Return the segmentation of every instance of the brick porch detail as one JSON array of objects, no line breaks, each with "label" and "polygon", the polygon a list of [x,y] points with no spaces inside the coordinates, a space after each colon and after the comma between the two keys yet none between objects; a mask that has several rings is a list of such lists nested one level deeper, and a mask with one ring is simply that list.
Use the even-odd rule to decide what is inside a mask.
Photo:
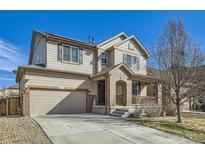
[{"label": "brick porch detail", "polygon": [[116,102],[116,83],[119,81],[121,81],[125,83],[126,88],[125,88],[126,90],[122,92],[125,92],[125,105],[128,106],[132,105],[132,81],[129,75],[129,74],[122,69],[117,69],[110,74],[106,76],[105,81],[105,86],[106,92],[105,90],[106,96],[106,103],[108,107],[107,110],[108,113],[109,111],[109,106],[113,106],[117,105]]}]

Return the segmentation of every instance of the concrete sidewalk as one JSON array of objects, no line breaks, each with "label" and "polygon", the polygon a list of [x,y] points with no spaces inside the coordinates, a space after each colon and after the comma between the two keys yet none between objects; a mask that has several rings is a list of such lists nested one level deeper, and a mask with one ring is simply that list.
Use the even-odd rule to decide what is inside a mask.
[{"label": "concrete sidewalk", "polygon": [[90,114],[73,114],[71,115],[59,115],[39,116],[33,117],[39,124],[48,136],[53,143],[60,144],[64,144],[68,143],[73,144],[137,144],[135,143],[144,144],[169,143],[180,144],[195,143],[195,142],[173,135],[166,133],[153,129],[122,120],[116,117],[102,115]]}]

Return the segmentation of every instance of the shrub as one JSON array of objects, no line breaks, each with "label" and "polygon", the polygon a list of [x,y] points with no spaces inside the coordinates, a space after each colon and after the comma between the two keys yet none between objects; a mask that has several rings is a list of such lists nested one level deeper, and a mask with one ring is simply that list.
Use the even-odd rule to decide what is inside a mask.
[{"label": "shrub", "polygon": [[164,106],[164,110],[166,114],[166,115],[171,116],[175,116],[177,112],[176,111],[176,105],[175,104],[170,102],[171,103],[166,103]]},{"label": "shrub", "polygon": [[132,110],[134,111],[130,112],[128,117],[133,118],[138,118],[142,117],[143,113],[144,112],[140,109],[135,109],[137,110]]},{"label": "shrub", "polygon": [[160,116],[162,111],[162,107],[154,103],[146,103],[145,105],[144,103],[143,110],[144,114],[149,117],[153,117]]}]

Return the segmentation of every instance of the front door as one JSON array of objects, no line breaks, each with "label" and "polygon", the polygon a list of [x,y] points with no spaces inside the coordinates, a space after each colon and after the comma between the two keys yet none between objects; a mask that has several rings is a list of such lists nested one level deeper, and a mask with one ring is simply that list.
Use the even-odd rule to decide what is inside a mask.
[{"label": "front door", "polygon": [[116,104],[120,106],[126,106],[127,102],[126,104],[126,83],[123,81],[117,81],[116,84]]},{"label": "front door", "polygon": [[105,80],[99,80],[98,83],[98,105],[105,105]]},{"label": "front door", "polygon": [[116,85],[116,104],[122,106],[123,104],[123,84],[119,83],[117,84]]}]

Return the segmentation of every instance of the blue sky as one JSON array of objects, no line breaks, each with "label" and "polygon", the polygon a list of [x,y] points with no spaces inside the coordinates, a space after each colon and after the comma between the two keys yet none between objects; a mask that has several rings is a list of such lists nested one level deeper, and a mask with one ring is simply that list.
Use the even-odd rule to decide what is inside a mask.
[{"label": "blue sky", "polygon": [[143,44],[148,49],[151,47],[158,37],[169,17],[174,17],[182,19],[185,23],[186,29],[192,36],[197,41],[201,44],[201,49],[205,51],[205,11],[0,11],[0,88],[6,87],[15,84],[15,74],[12,73],[12,70],[16,69],[18,65],[26,65],[28,62],[28,58],[30,47],[32,30],[36,30],[53,33],[87,42],[89,35],[96,37],[96,43],[99,43],[112,36],[121,32],[125,32],[128,36],[134,34]]}]

